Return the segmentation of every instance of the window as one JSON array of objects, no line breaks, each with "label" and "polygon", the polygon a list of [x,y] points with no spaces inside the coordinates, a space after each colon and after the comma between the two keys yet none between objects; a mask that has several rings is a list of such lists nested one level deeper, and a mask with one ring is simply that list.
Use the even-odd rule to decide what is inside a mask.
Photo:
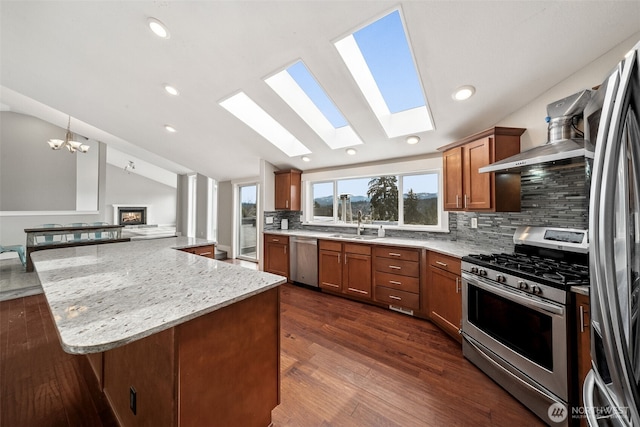
[{"label": "window", "polygon": [[363,143],[341,113],[301,60],[286,69],[264,80],[324,141],[332,150],[361,144]]},{"label": "window", "polygon": [[313,211],[313,221],[322,222],[332,222],[334,219],[334,182],[320,182],[318,183],[313,183],[311,187],[312,189]]},{"label": "window", "polygon": [[271,116],[243,92],[239,93],[224,100],[218,104],[224,108],[259,134],[272,144],[290,157],[301,155],[310,154],[310,150]]},{"label": "window", "polygon": [[439,185],[438,174],[432,173],[431,174],[409,175],[402,177],[403,200],[402,199],[403,213],[403,223],[406,225],[438,225],[438,191]]},{"label": "window", "polygon": [[424,94],[419,75],[415,65],[411,47],[407,38],[400,10],[396,10],[336,42],[335,46],[364,96],[389,138],[425,131],[433,130],[434,126]]},{"label": "window", "polygon": [[414,174],[383,175],[357,178],[337,179],[333,181],[314,182],[310,183],[313,201],[313,215],[312,222],[343,224],[356,224],[358,212],[362,214],[362,223],[376,225],[422,227],[439,227],[441,206],[439,195],[440,174],[436,171]]}]

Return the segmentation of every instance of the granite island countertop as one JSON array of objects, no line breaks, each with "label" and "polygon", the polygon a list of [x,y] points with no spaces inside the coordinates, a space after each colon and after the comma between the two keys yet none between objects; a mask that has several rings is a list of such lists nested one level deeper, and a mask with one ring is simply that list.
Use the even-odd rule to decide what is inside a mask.
[{"label": "granite island countertop", "polygon": [[[263,234],[277,234],[289,236],[309,237],[328,240],[345,241],[375,245],[385,245],[425,249],[458,258],[471,254],[488,254],[493,252],[488,248],[460,242],[432,239],[416,239],[393,237],[379,237],[365,234],[364,239],[358,238],[353,230],[346,231],[343,233],[309,230],[289,229],[291,230],[264,230]],[[339,234],[345,237],[332,237]]]},{"label": "granite island countertop", "polygon": [[31,255],[51,311],[63,349],[69,353],[86,354],[109,350],[180,324],[278,286],[286,282],[285,277],[241,267],[181,251],[176,249],[213,244],[207,240],[183,237],[134,241],[123,243],[55,249],[35,252]]}]

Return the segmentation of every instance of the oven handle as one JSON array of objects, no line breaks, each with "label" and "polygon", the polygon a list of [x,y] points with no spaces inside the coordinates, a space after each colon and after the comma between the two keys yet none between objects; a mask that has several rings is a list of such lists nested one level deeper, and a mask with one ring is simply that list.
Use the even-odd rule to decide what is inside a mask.
[{"label": "oven handle", "polygon": [[466,339],[467,344],[471,345],[485,360],[489,362],[502,372],[506,373],[514,379],[526,387],[535,392],[543,395],[549,400],[554,402],[558,402],[558,398],[552,395],[545,390],[541,388],[535,387],[516,375],[512,372],[501,365],[490,357],[481,349],[474,343],[470,340]]},{"label": "oven handle", "polygon": [[529,298],[523,296],[517,293],[503,288],[497,285],[485,282],[485,279],[470,276],[463,271],[462,275],[465,280],[473,285],[492,293],[496,294],[509,300],[538,311],[543,311],[562,316],[565,312],[564,307],[559,306],[543,301],[535,301]]}]

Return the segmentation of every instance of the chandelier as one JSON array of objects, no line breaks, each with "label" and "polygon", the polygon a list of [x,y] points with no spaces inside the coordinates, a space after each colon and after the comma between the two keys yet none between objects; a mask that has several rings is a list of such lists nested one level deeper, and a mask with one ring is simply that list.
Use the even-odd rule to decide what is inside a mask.
[{"label": "chandelier", "polygon": [[74,153],[78,151],[85,153],[90,149],[89,145],[83,144],[80,142],[73,140],[74,136],[70,130],[70,116],[69,116],[67,129],[66,134],[64,140],[58,139],[49,139],[47,142],[52,150],[58,150],[64,147],[66,147],[70,153]]}]

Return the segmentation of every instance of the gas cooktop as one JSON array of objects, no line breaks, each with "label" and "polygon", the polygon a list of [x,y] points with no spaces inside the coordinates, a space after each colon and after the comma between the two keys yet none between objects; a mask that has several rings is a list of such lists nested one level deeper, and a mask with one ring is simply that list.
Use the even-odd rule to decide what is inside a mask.
[{"label": "gas cooktop", "polygon": [[566,289],[571,286],[589,285],[589,270],[587,264],[577,263],[528,254],[518,253],[502,254],[478,255],[473,254],[463,257],[462,260],[478,266],[509,274],[562,289]]}]

